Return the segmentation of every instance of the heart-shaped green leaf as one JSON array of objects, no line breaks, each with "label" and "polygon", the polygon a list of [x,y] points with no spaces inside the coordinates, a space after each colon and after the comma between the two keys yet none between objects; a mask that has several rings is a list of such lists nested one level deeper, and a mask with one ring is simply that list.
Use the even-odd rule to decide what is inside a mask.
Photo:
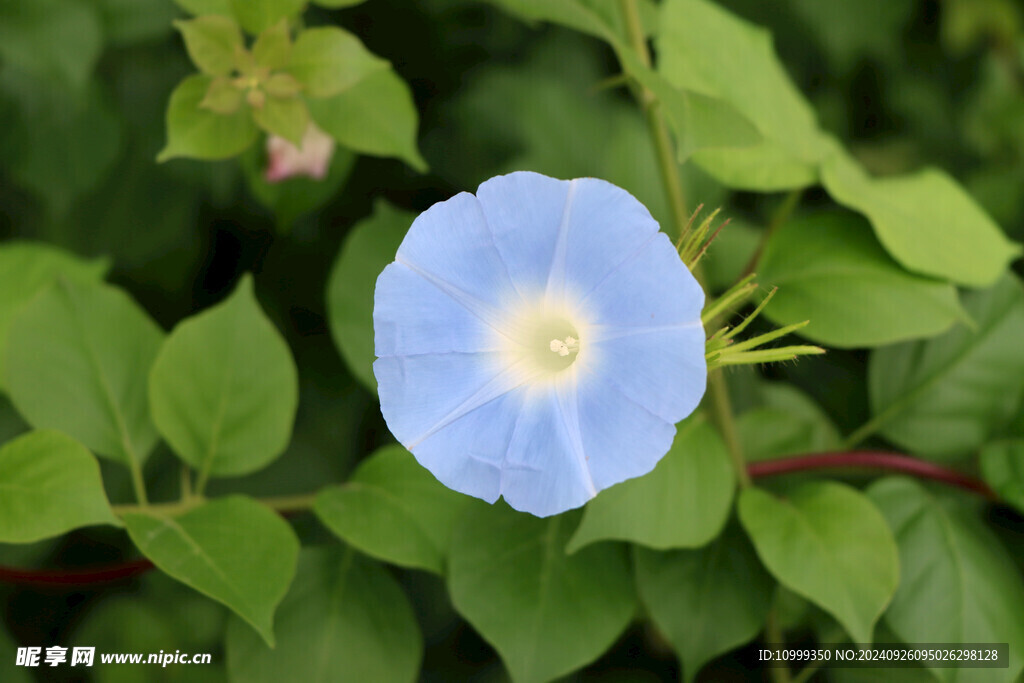
[{"label": "heart-shaped green leaf", "polygon": [[305,87],[305,92],[309,97],[318,98],[332,97],[352,87],[375,72],[388,69],[389,63],[368,51],[356,36],[337,27],[322,27],[306,30],[298,35],[294,44],[288,69]]},{"label": "heart-shaped green leaf", "polygon": [[92,454],[70,437],[55,431],[34,431],[8,442],[0,450],[0,543],[27,543],[60,535],[75,528],[97,524],[121,525],[113,514],[105,494],[98,464]]},{"label": "heart-shaped green leaf", "polygon": [[254,294],[252,278],[246,275],[228,300],[180,323],[169,336],[152,366],[149,383],[149,398],[156,427],[180,457],[200,472],[200,477],[241,475],[260,469],[282,453],[289,442],[298,402],[298,375],[286,342],[261,310]]},{"label": "heart-shaped green leaf", "polygon": [[160,162],[177,157],[213,160],[232,157],[246,149],[257,138],[257,128],[252,119],[251,108],[242,105],[233,114],[223,115],[199,106],[206,96],[212,81],[211,76],[195,75],[184,79],[172,93],[166,114],[167,132],[167,143],[156,159]]},{"label": "heart-shaped green leaf", "polygon": [[329,98],[310,99],[308,103],[314,121],[342,145],[355,151],[370,155],[400,158],[416,171],[424,172],[428,168],[417,147],[418,114],[408,86],[391,68],[376,70],[341,93]]},{"label": "heart-shaped green leaf", "polygon": [[876,179],[870,177],[848,153],[834,144],[835,150],[822,165],[822,182],[836,201],[862,213],[869,218],[880,242],[892,256],[909,270],[975,287],[991,286],[1014,258],[1020,255],[1020,247],[1007,239],[999,228],[956,181],[940,170],[931,168],[908,175]]},{"label": "heart-shaped green leaf", "polygon": [[416,462],[412,455],[401,446],[389,446],[379,450],[362,463],[349,481],[341,485],[323,489],[316,498],[315,513],[336,535],[363,552],[390,563],[442,573],[454,524],[471,499],[447,488]]},{"label": "heart-shaped green leaf", "polygon": [[242,35],[237,23],[228,17],[217,15],[208,15],[189,20],[174,21],[174,26],[181,32],[188,53],[194,64],[201,72],[216,76],[226,76],[234,70],[236,53],[244,48]]},{"label": "heart-shaped green leaf", "polygon": [[778,498],[760,489],[748,488],[740,494],[738,506],[740,519],[764,564],[780,583],[829,612],[858,643],[871,643],[873,627],[892,597],[899,581],[899,564],[897,548],[885,519],[868,498],[849,486],[832,482],[815,482],[802,485],[786,498]]},{"label": "heart-shaped green leaf", "polygon": [[143,462],[159,438],[148,411],[145,378],[163,340],[163,332],[129,296],[117,288],[103,284],[85,284],[62,279],[28,303],[16,317],[9,331],[6,360],[6,383],[12,403],[29,423],[37,428],[52,428],[65,432],[96,453],[127,465]]},{"label": "heart-shaped green leaf", "polygon": [[657,42],[660,73],[675,86],[726,101],[755,126],[763,139],[759,144],[731,149],[697,150],[692,160],[730,187],[762,191],[779,190],[806,186],[815,182],[818,175],[818,164],[825,150],[812,107],[790,78],[775,52],[770,34],[764,28],[748,23],[708,0],[667,0],[662,6],[660,29]]},{"label": "heart-shaped green leaf", "polygon": [[980,463],[985,480],[998,494],[1000,498],[1013,505],[1024,514],[1024,438],[997,442],[987,445],[981,450]]},{"label": "heart-shaped green leaf", "polygon": [[968,509],[952,498],[932,494],[918,482],[905,477],[890,477],[874,482],[867,494],[879,507],[892,529],[899,547],[902,581],[885,615],[885,621],[904,642],[963,643],[1009,643],[1009,669],[973,669],[933,668],[933,673],[944,683],[959,681],[1015,681],[1024,667],[1024,587],[1019,570],[1003,548],[998,538]]},{"label": "heart-shaped green leaf", "polygon": [[331,333],[350,371],[364,386],[375,392],[376,382],[372,368],[374,359],[373,326],[374,289],[378,275],[391,262],[414,217],[409,213],[395,209],[385,202],[379,200],[372,216],[356,225],[349,234],[335,262],[328,283],[326,297]]},{"label": "heart-shaped green leaf", "polygon": [[385,569],[348,548],[329,547],[304,550],[300,556],[295,581],[276,613],[276,645],[272,650],[238,618],[229,623],[226,642],[228,671],[232,680],[254,683],[274,683],[290,680],[318,683],[381,681],[411,682],[417,679],[423,646],[414,613],[401,588]]},{"label": "heart-shaped green leaf", "polygon": [[650,474],[621,483],[603,492],[586,506],[583,519],[568,545],[567,552],[573,552],[593,542],[604,540],[623,540],[658,549],[698,547],[707,543],[721,531],[731,508],[734,486],[733,472],[724,443],[710,425],[697,418],[683,423],[670,450]]},{"label": "heart-shaped green leaf", "polygon": [[0,302],[0,389],[4,387],[5,363],[6,355],[5,351],[7,336],[14,317],[33,297],[61,276],[73,281],[94,282],[102,280],[109,268],[109,261],[105,259],[88,261],[80,259],[67,252],[46,244],[16,241],[3,244],[0,248],[0,291],[5,292]]},{"label": "heart-shaped green leaf", "polygon": [[287,592],[295,572],[299,543],[289,524],[268,508],[244,496],[233,496],[205,503],[178,516],[152,511],[131,512],[122,516],[129,535],[140,551],[165,573],[200,592],[226,605],[254,628],[268,645],[274,646],[273,617],[275,609]]},{"label": "heart-shaped green leaf", "polygon": [[[245,30],[253,35],[257,35],[277,24],[281,19],[291,17],[299,13],[305,4],[306,0],[227,0],[230,4],[231,11]],[[199,0],[178,0],[192,4],[201,1]],[[200,0],[207,3],[212,0]]]},{"label": "heart-shaped green leaf", "polygon": [[691,681],[706,662],[753,639],[762,629],[772,602],[774,582],[764,569],[749,542],[737,528],[731,526],[716,540],[700,549],[659,552],[639,547],[635,549],[636,579],[640,596],[656,625],[669,639],[683,664],[684,680]]},{"label": "heart-shaped green leaf", "polygon": [[454,606],[498,651],[516,682],[547,681],[574,670],[596,659],[613,643],[632,618],[635,608],[634,593],[625,549],[616,544],[596,544],[567,557],[563,549],[579,517],[576,511],[543,519],[514,511],[502,502],[493,506],[480,508],[465,517],[453,535],[449,564],[448,586]]},{"label": "heart-shaped green leaf", "polygon": [[811,320],[798,334],[827,345],[843,348],[880,345],[939,334],[965,316],[958,302],[956,290],[951,284],[908,273],[886,254],[863,219],[851,213],[822,213],[789,221],[774,233],[768,242],[758,266],[759,281],[768,286],[778,286],[779,290],[765,310],[765,315],[778,324],[785,325]]},{"label": "heart-shaped green leaf", "polygon": [[1024,357],[1019,347],[1024,335],[1024,289],[1016,277],[1007,275],[990,290],[966,293],[963,297],[964,306],[975,324],[971,327],[959,326],[939,337],[882,348],[872,354],[869,364],[869,391],[874,417],[868,428],[879,430],[886,438],[916,453],[939,459],[966,457],[1015,418],[1024,394]]}]

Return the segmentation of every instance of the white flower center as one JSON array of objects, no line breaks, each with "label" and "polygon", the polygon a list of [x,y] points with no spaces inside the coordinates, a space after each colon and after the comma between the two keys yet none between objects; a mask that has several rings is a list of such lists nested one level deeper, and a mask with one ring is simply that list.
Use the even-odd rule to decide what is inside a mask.
[{"label": "white flower center", "polygon": [[541,304],[516,311],[508,319],[509,323],[504,331],[504,343],[509,365],[518,367],[530,377],[531,381],[564,377],[563,372],[586,355],[585,344],[590,327],[579,313],[564,306],[553,307]]}]

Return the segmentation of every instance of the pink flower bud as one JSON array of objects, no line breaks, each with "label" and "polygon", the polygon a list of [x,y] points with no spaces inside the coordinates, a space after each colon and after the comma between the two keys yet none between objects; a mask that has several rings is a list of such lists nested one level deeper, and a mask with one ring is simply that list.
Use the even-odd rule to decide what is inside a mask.
[{"label": "pink flower bud", "polygon": [[268,136],[266,147],[268,160],[265,176],[266,182],[275,183],[293,177],[305,176],[320,181],[326,176],[335,147],[334,139],[310,122],[304,135],[300,149],[285,139],[275,135]]}]

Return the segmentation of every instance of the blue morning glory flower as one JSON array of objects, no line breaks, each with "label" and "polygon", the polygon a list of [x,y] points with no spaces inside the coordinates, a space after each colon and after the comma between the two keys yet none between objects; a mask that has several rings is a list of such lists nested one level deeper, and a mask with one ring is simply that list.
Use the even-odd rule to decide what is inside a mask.
[{"label": "blue morning glory flower", "polygon": [[377,381],[382,412],[393,435],[447,487],[494,503],[500,496],[518,510],[544,517],[578,507],[610,485],[648,473],[671,446],[676,423],[696,409],[706,385],[705,336],[700,317],[705,294],[644,206],[626,191],[594,177],[563,181],[530,172],[518,172],[484,181],[475,194],[462,193],[431,207],[415,220],[396,254],[376,282],[374,317]]}]

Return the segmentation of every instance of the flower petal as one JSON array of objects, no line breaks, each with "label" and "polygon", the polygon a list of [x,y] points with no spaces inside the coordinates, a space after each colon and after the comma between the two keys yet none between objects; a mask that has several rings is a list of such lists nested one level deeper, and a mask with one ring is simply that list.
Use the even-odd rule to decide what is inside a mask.
[{"label": "flower petal", "polygon": [[579,384],[579,419],[584,448],[592,479],[597,489],[601,490],[625,480],[643,475],[651,471],[671,446],[676,431],[674,425],[627,397],[602,375],[590,373],[581,373]]},{"label": "flower petal", "polygon": [[534,296],[545,291],[571,181],[559,180],[532,172],[520,171],[492,178],[479,185],[477,195],[498,249],[512,281],[522,296]]},{"label": "flower petal", "polygon": [[514,430],[522,408],[523,388],[506,394],[473,410],[422,441],[412,451],[418,462],[432,472],[436,478],[451,489],[480,498],[493,504],[501,494],[502,468]]},{"label": "flower petal", "polygon": [[511,302],[518,301],[518,296],[497,250],[479,202],[472,194],[463,192],[446,201],[435,204],[416,218],[396,254],[396,260],[431,281],[465,305],[476,306],[478,302],[491,309],[474,311],[480,316],[500,320]]},{"label": "flower petal", "polygon": [[493,351],[499,348],[500,333],[466,307],[437,287],[402,264],[392,262],[378,277],[375,290],[373,311],[375,351],[377,357],[432,353]]},{"label": "flower petal", "polygon": [[610,272],[586,297],[583,303],[593,315],[592,322],[598,325],[606,324],[617,327],[674,325],[688,323],[699,323],[704,301],[704,293],[694,277],[682,262],[667,235],[659,232],[640,249]]},{"label": "flower petal", "polygon": [[552,296],[583,296],[596,286],[610,273],[644,246],[658,231],[658,225],[644,206],[629,193],[605,181],[594,178],[580,178],[572,181],[566,209],[566,219],[564,223],[564,248],[557,247],[549,280],[548,293]]},{"label": "flower petal", "polygon": [[[374,362],[373,369],[377,381],[382,413],[389,428],[398,441],[411,450],[419,442],[458,417],[457,410],[464,414],[472,411],[474,397],[482,397],[491,390],[499,390],[491,398],[507,391],[508,387],[494,387],[495,382],[501,382],[508,372],[502,353],[448,353],[410,356],[390,356],[379,358]],[[483,404],[483,400],[477,399],[477,406]]]},{"label": "flower petal", "polygon": [[559,392],[553,384],[531,387],[526,391],[521,415],[509,445],[503,473],[501,493],[512,508],[543,517],[581,506],[597,493],[587,465],[579,431],[574,389],[566,390],[565,386],[575,383],[569,380]]},{"label": "flower petal", "polygon": [[601,376],[626,397],[669,423],[675,424],[691,413],[698,405],[706,389],[707,367],[704,357],[705,341],[703,328],[698,323],[691,326],[656,328],[633,328],[632,333],[596,342],[587,352],[593,354],[593,359],[588,359],[587,366],[599,368]]}]

